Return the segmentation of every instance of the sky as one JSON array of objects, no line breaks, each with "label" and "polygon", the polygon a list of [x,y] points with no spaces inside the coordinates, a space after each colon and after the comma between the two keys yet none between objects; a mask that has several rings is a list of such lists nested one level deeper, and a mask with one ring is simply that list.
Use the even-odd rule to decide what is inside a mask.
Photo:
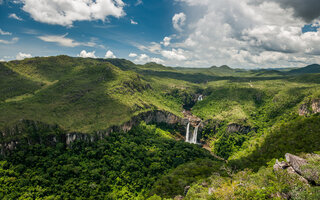
[{"label": "sky", "polygon": [[139,64],[154,62],[169,66],[196,67],[206,67],[226,65],[235,68],[265,68],[300,67],[315,63],[320,63],[320,31],[319,27],[320,11],[320,0],[315,0],[0,0],[0,61],[6,61],[38,56],[44,56],[67,55],[75,57],[114,58],[124,58]]}]

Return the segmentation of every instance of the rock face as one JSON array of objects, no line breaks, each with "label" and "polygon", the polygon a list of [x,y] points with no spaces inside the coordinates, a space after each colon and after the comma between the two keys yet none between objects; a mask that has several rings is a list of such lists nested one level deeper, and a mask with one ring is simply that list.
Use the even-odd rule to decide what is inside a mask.
[{"label": "rock face", "polygon": [[291,167],[292,165],[292,167],[297,173],[301,175],[302,173],[302,168],[301,170],[302,166],[303,166],[307,164],[307,161],[306,160],[294,155],[288,153],[286,154],[285,155],[286,161],[288,162]]},{"label": "rock face", "polygon": [[306,116],[310,114],[311,114],[311,113],[308,108],[308,105],[306,104],[302,104],[299,109],[299,115],[302,116]]},{"label": "rock face", "polygon": [[299,115],[302,116],[307,116],[313,113],[313,114],[320,113],[320,99],[314,99],[310,102],[305,104],[300,105],[299,110]]},{"label": "rock face", "polygon": [[320,99],[315,99],[312,101],[312,105],[311,105],[313,113],[320,113]]},{"label": "rock face", "polygon": [[229,124],[227,128],[227,132],[230,133],[237,133],[246,134],[250,132],[251,131],[251,127],[247,126],[244,126],[234,123],[230,124]]},{"label": "rock face", "polygon": [[180,127],[184,130],[188,122],[188,119],[181,118],[167,111],[156,110],[138,114],[140,115],[135,116],[129,121],[119,126],[113,126],[106,130],[98,131],[94,133],[90,134],[79,133],[75,132],[67,133],[60,128],[56,125],[50,125],[40,122],[29,120],[22,120],[15,126],[6,130],[0,131],[0,151],[1,155],[5,155],[6,153],[11,151],[15,149],[21,142],[26,143],[30,145],[38,143],[48,145],[53,145],[57,143],[63,143],[69,146],[71,144],[75,141],[80,140],[82,141],[93,142],[108,136],[112,132],[126,132],[130,131],[133,127],[138,125],[142,121],[144,121],[148,124],[153,123],[159,124],[164,123],[175,126],[179,128]]},{"label": "rock face", "polygon": [[[287,173],[293,176],[298,177],[298,180],[306,184],[316,185],[320,185],[320,169],[318,165],[319,165],[320,161],[320,155],[314,154],[309,154],[307,160],[297,156],[287,153],[285,156],[287,162],[281,161],[283,162],[276,161],[275,165],[273,167],[274,171],[286,170]],[[308,161],[309,159],[315,161],[315,160],[318,162],[310,163]]]}]

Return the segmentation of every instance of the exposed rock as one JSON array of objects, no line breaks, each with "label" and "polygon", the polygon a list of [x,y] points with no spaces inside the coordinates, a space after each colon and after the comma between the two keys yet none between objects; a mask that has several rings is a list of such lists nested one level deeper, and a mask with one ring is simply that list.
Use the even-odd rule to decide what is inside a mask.
[{"label": "exposed rock", "polygon": [[285,161],[279,162],[277,159],[276,162],[274,166],[273,167],[274,171],[277,171],[281,169],[285,169],[289,167],[288,163],[284,162]]},{"label": "exposed rock", "polygon": [[[129,121],[119,126],[113,126],[106,130],[98,131],[94,133],[90,134],[86,134],[73,132],[68,134],[56,125],[49,125],[41,122],[29,120],[21,120],[15,126],[11,128],[7,128],[6,130],[0,131],[0,152],[3,156],[8,151],[14,150],[18,144],[22,141],[30,145],[38,143],[43,144],[49,145],[53,145],[60,142],[69,145],[75,141],[80,140],[89,142],[93,142],[103,138],[107,136],[112,132],[126,132],[130,131],[133,127],[138,125],[141,121],[145,121],[147,124],[154,123],[160,124],[161,123],[165,123],[176,127],[177,128],[181,127],[184,131],[189,119],[181,118],[167,111],[156,110],[154,111],[149,111],[135,116]],[[50,133],[48,134],[42,134],[44,133]]]},{"label": "exposed rock", "polygon": [[287,161],[297,173],[301,175],[302,174],[302,170],[301,168],[302,166],[307,164],[307,161],[304,159],[294,155],[288,153],[284,155],[286,156],[285,157]]},{"label": "exposed rock", "polygon": [[289,194],[277,192],[276,194],[271,195],[272,198],[283,199],[290,199],[291,198]]},{"label": "exposed rock", "polygon": [[203,187],[208,187],[208,183],[206,182],[202,182],[201,185]]},{"label": "exposed rock", "polygon": [[320,113],[320,99],[315,99],[312,101],[312,105],[311,105],[313,113]]},{"label": "exposed rock", "polygon": [[[287,172],[290,174],[295,174],[299,176],[299,180],[307,184],[309,183],[313,185],[320,185],[320,172],[317,167],[318,166],[312,166],[309,162],[308,164],[307,160],[291,154],[287,153],[285,156],[288,163],[289,163],[290,167],[287,168]],[[314,159],[319,159],[319,155],[315,154],[308,154],[309,158]]]},{"label": "exposed rock", "polygon": [[229,124],[227,128],[227,132],[230,133],[239,133],[246,134],[250,132],[251,131],[251,127],[247,126],[244,126],[234,123],[230,124]]},{"label": "exposed rock", "polygon": [[210,195],[214,193],[215,189],[212,187],[210,187],[208,191],[209,196]]},{"label": "exposed rock", "polygon": [[174,200],[183,200],[185,198],[183,196],[179,195],[175,197]]},{"label": "exposed rock", "polygon": [[308,104],[302,104],[299,109],[299,115],[302,116],[306,116],[310,114],[311,114],[311,113],[308,108],[309,107]]},{"label": "exposed rock", "polygon": [[184,189],[184,195],[186,196],[188,192],[191,187],[190,186],[186,186]]}]

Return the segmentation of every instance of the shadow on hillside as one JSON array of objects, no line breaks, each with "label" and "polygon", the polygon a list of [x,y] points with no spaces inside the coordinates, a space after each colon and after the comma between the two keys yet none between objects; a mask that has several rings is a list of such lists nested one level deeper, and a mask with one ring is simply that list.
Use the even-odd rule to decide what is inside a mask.
[{"label": "shadow on hillside", "polygon": [[143,75],[148,75],[160,77],[165,78],[169,78],[186,81],[194,83],[204,83],[212,81],[228,80],[234,82],[245,82],[256,81],[273,80],[277,80],[286,79],[286,77],[281,77],[277,76],[273,77],[244,77],[224,76],[217,76],[199,73],[192,74],[175,72],[163,71],[142,70],[138,70],[137,72]]},{"label": "shadow on hillside", "polygon": [[269,161],[275,158],[283,158],[286,153],[298,154],[303,152],[306,153],[310,153],[320,150],[320,125],[319,121],[320,119],[320,115],[316,116],[313,116],[309,118],[300,117],[294,120],[287,124],[282,125],[276,129],[273,130],[270,134],[266,136],[262,143],[259,145],[252,145],[246,148],[254,150],[248,155],[239,159],[231,160],[230,165],[237,169],[250,168],[254,170],[258,170],[262,166],[266,166]]}]

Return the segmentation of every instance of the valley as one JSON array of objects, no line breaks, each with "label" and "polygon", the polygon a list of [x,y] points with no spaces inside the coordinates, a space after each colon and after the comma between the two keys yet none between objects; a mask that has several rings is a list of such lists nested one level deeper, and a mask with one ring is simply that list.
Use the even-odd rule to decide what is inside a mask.
[{"label": "valley", "polygon": [[[320,130],[320,65],[284,71],[271,69],[252,70],[234,69],[227,66],[205,68],[196,68],[168,67],[154,63],[140,65],[124,59],[109,59],[77,58],[66,56],[28,58],[21,61],[0,62],[0,175],[0,199],[147,199],[151,200],[166,199],[319,199],[320,189],[318,183],[319,178]],[[276,163],[283,161],[287,153],[299,156],[306,160],[303,164],[312,169],[314,177],[304,182],[299,181],[302,175],[290,174],[284,170],[275,172],[273,168]]]}]

